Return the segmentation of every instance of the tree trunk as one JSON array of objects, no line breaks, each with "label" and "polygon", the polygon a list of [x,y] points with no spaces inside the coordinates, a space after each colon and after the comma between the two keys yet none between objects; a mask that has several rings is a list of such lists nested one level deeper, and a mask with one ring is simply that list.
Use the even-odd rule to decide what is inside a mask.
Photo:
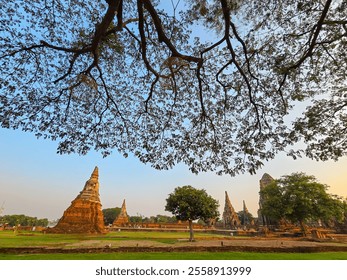
[{"label": "tree trunk", "polygon": [[189,240],[190,242],[194,241],[194,235],[193,228],[193,224],[192,220],[189,220],[189,226],[190,236]]}]

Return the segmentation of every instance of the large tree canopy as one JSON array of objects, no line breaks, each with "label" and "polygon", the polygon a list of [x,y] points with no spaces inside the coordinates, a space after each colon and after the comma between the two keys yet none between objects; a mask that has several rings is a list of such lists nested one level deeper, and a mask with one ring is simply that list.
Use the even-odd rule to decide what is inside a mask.
[{"label": "large tree canopy", "polygon": [[306,232],[305,223],[308,222],[315,222],[320,221],[329,224],[330,221],[339,222],[343,222],[346,212],[346,200],[340,197],[333,195],[327,193],[328,186],[318,182],[314,176],[310,176],[303,173],[292,173],[294,174],[284,176],[280,179],[276,180],[263,188],[260,192],[260,194],[263,198],[262,209],[262,213],[274,220],[284,219],[295,223],[298,222],[301,226],[304,233]]},{"label": "large tree canopy", "polygon": [[[188,0],[184,1],[124,0],[17,0],[1,2],[0,8],[0,122],[2,127],[30,131],[39,136],[59,141],[58,153],[76,152],[83,154],[94,148],[107,157],[114,149],[126,156],[130,153],[159,169],[167,169],[180,162],[186,163],[193,172],[212,171],[234,175],[239,172],[255,172],[265,160],[273,159],[276,153],[301,140],[307,143],[305,150],[286,151],[294,157],[303,154],[316,159],[336,159],[347,154],[346,79],[347,49],[347,3],[342,0],[309,1],[293,0],[242,1],[232,0]],[[286,121],[297,101],[311,101],[310,106],[294,124]]]}]

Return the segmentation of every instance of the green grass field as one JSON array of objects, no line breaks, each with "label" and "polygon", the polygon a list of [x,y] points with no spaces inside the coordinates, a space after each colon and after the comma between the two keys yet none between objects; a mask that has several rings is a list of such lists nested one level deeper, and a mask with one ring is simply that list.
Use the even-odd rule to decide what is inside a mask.
[{"label": "green grass field", "polygon": [[[18,254],[1,252],[0,255],[0,260],[347,260],[347,252],[296,253],[267,253],[245,252],[160,252],[140,252],[132,253],[128,252],[104,253],[67,253],[61,254],[57,253],[43,254],[24,253]],[[173,244],[180,242],[188,237],[188,233],[184,232],[128,232],[124,231],[118,232],[113,232],[103,235],[52,234],[46,234],[34,232],[22,232],[16,233],[9,231],[0,231],[0,248],[18,248],[39,247],[62,248],[77,248],[86,242],[101,244],[116,244],[121,241],[146,241],[157,242],[161,244]],[[197,240],[221,238],[221,235],[201,233],[196,232]]]},{"label": "green grass field", "polygon": [[[100,241],[105,243],[128,240],[149,240],[162,243],[173,244],[177,242],[181,239],[186,239],[189,237],[189,233],[185,232],[140,232],[123,231],[117,232],[111,232],[104,235],[92,235],[70,234],[45,234],[38,232],[21,232],[15,233],[11,231],[0,231],[0,247],[14,247],[51,246],[55,247],[68,246],[72,247],[76,243],[87,240],[94,241]],[[220,238],[222,235],[202,233],[197,232],[195,235],[196,239],[215,238]]]}]

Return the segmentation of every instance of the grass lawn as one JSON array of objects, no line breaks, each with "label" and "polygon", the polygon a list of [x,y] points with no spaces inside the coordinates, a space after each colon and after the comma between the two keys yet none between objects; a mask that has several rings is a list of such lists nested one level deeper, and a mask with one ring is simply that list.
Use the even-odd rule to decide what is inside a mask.
[{"label": "grass lawn", "polygon": [[[111,232],[104,235],[94,235],[72,234],[45,234],[38,232],[19,232],[15,233],[11,231],[0,231],[0,247],[17,247],[50,246],[59,247],[68,245],[72,245],[75,243],[86,240],[99,240],[105,242],[109,241],[132,240],[150,240],[165,243],[172,244],[176,242],[180,239],[186,239],[189,237],[189,233],[185,232],[155,232],[157,231],[149,232],[133,232],[129,231]],[[222,235],[195,232],[196,239],[215,238],[220,238]]]}]

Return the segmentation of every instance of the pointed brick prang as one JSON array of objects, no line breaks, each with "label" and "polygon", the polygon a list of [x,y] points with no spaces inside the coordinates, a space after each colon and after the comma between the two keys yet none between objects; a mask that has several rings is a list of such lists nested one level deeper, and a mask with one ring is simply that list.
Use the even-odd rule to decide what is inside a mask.
[{"label": "pointed brick prang", "polygon": [[243,208],[242,217],[243,215],[242,220],[242,225],[247,226],[252,225],[253,227],[254,223],[254,220],[250,218],[251,216],[246,205],[245,201],[243,199]]},{"label": "pointed brick prang", "polygon": [[224,227],[226,228],[230,228],[234,229],[239,227],[241,224],[241,223],[238,216],[233,207],[230,201],[227,191],[225,191],[225,205],[223,215]]},{"label": "pointed brick prang", "polygon": [[[262,213],[262,206],[264,202],[264,196],[263,198],[260,194],[259,199],[259,203],[258,218],[258,222],[260,226],[268,226],[272,224],[271,220],[266,216]],[[265,173],[264,174],[259,182],[260,187],[260,191],[261,190],[265,187],[271,183],[275,181],[269,174]]]},{"label": "pointed brick prang", "polygon": [[99,176],[98,168],[97,165],[94,169],[93,173],[91,174],[91,178],[94,178],[98,180]]},{"label": "pointed brick prang", "polygon": [[129,223],[129,219],[126,208],[125,200],[124,198],[122,205],[121,211],[119,215],[117,217],[113,223],[113,226],[122,227],[127,226]]},{"label": "pointed brick prang", "polygon": [[78,198],[90,201],[99,202],[100,202],[99,191],[99,183],[98,179],[99,177],[98,173],[98,169],[96,166],[90,178],[85,184],[84,188],[83,189],[77,197]]},{"label": "pointed brick prang", "polygon": [[249,214],[249,212],[246,205],[245,201],[243,199],[243,212]]},{"label": "pointed brick prang", "polygon": [[96,166],[89,180],[87,180],[83,189],[76,198],[72,201],[70,206],[65,210],[63,216],[55,227],[47,230],[47,232],[56,233],[105,233],[104,221],[99,194],[98,168]]},{"label": "pointed brick prang", "polygon": [[265,173],[264,173],[260,181],[259,180],[260,188],[261,189],[273,182],[274,180],[269,174]]}]

